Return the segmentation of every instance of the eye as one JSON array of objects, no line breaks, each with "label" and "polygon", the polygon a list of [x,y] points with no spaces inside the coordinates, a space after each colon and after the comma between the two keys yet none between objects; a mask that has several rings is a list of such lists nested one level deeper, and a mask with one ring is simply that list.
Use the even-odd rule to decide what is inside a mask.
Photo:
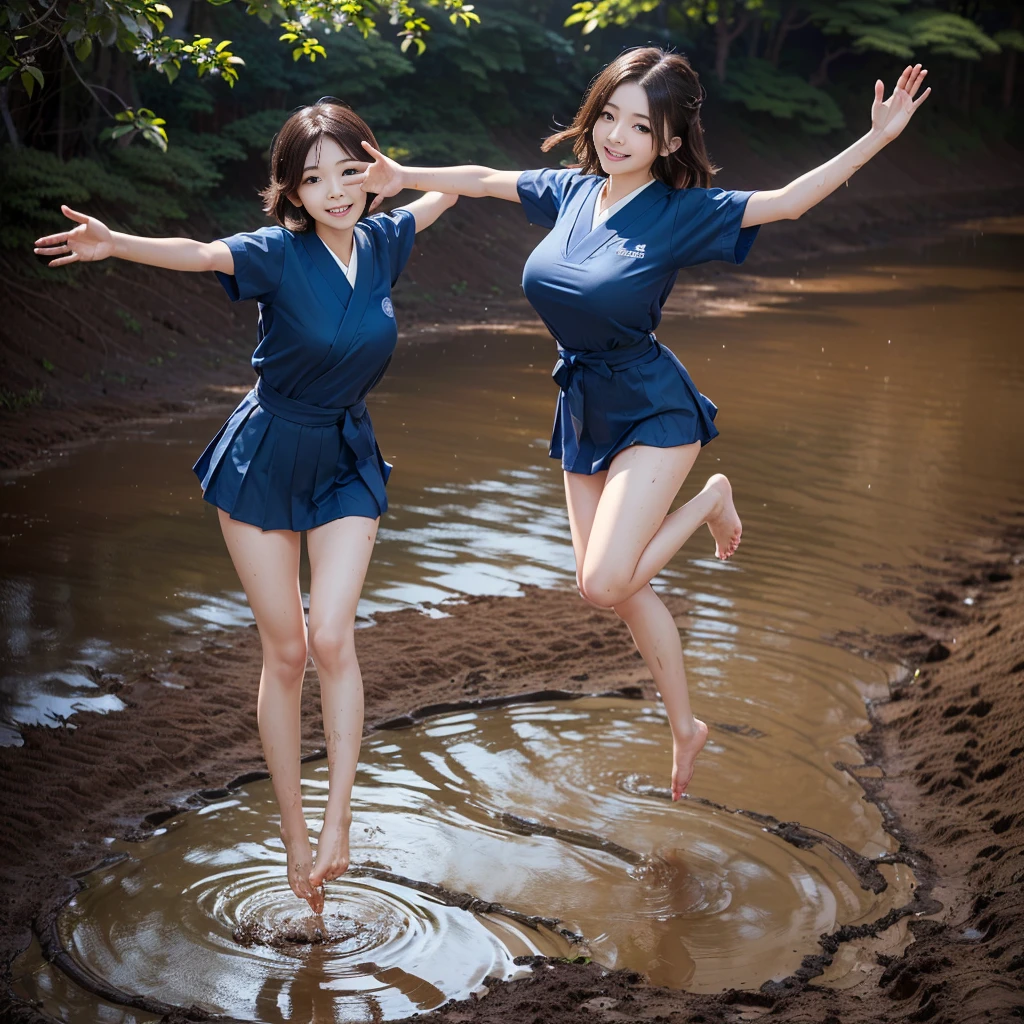
[{"label": "eye", "polygon": [[601,118],[609,120],[614,120],[613,115],[608,111],[603,111],[600,115]]},{"label": "eye", "polygon": [[343,176],[347,176],[352,175],[359,173],[359,169],[355,167],[346,168],[343,172]]},{"label": "eye", "polygon": [[319,177],[315,175],[309,175],[304,179],[303,184],[312,184],[320,181]]},{"label": "eye", "polygon": [[650,128],[643,124],[637,124],[632,126],[642,133],[646,134],[650,134]]}]

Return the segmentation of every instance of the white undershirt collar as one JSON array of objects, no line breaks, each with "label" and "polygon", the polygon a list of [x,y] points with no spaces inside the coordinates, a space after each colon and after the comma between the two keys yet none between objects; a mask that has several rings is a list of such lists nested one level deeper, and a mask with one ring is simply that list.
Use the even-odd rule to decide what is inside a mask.
[{"label": "white undershirt collar", "polygon": [[616,202],[611,207],[599,213],[601,191],[604,189],[604,184],[599,188],[595,199],[592,230],[622,208],[656,180],[652,178]]},{"label": "white undershirt collar", "polygon": [[324,243],[325,247],[344,273],[351,287],[354,289],[357,271],[357,265],[358,261],[357,254],[358,248],[353,234],[352,245],[352,249],[349,263],[346,265],[332,249]]}]

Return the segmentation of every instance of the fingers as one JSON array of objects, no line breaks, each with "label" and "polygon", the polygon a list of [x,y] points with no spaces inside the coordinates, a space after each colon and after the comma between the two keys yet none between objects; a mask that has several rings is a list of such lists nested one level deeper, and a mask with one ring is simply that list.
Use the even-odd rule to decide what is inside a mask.
[{"label": "fingers", "polygon": [[58,267],[75,262],[79,261],[80,257],[78,253],[71,253],[69,254],[57,259],[51,260],[48,265],[50,268]]},{"label": "fingers", "polygon": [[37,242],[33,252],[37,255],[46,256],[61,256],[69,254],[71,248],[69,242],[62,242],[54,244],[42,245],[41,242]]},{"label": "fingers", "polygon": [[380,206],[383,201],[384,197],[378,194],[371,203],[369,212],[373,212]]},{"label": "fingers", "polygon": [[907,91],[912,98],[924,82],[924,79],[927,74],[927,69],[921,69],[919,64],[918,70],[911,82],[908,85]]},{"label": "fingers", "polygon": [[898,80],[894,91],[898,91],[905,88],[913,70],[913,66],[907,66]]},{"label": "fingers", "polygon": [[381,153],[372,147],[369,143],[364,140],[361,143],[362,147],[374,158],[375,162],[383,161],[387,158]]},{"label": "fingers", "polygon": [[884,84],[881,79],[877,79],[875,85],[875,99],[880,102],[884,100]]},{"label": "fingers", "polygon": [[922,94],[919,98],[912,103],[912,111],[916,110],[927,98],[931,92],[931,88],[929,86]]},{"label": "fingers", "polygon": [[87,223],[89,219],[88,215],[78,212],[63,204],[61,206],[61,210],[64,215],[70,219],[83,224]]},{"label": "fingers", "polygon": [[34,244],[37,247],[61,245],[67,244],[68,236],[66,231],[37,239]]}]

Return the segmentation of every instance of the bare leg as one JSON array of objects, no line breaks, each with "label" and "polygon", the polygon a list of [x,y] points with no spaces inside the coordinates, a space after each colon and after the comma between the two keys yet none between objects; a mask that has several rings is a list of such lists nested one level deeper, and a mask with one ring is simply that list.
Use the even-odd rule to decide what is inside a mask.
[{"label": "bare leg", "polygon": [[614,607],[616,614],[627,624],[637,648],[651,672],[666,709],[673,737],[672,799],[677,800],[685,792],[693,774],[694,762],[707,741],[708,729],[705,723],[695,718],[691,708],[679,632],[672,615],[651,587],[647,585],[632,597]]},{"label": "bare leg", "polygon": [[302,686],[307,660],[306,630],[299,586],[300,534],[289,531],[263,531],[252,525],[236,522],[221,510],[220,521],[227,546],[254,615],[262,644],[264,660],[259,689],[257,716],[263,748],[281,815],[281,834],[287,853],[289,885],[297,896],[307,900],[314,911],[322,909],[322,899],[308,880],[312,867],[312,852],[301,801],[301,730],[300,719]]},{"label": "bare leg", "polygon": [[319,674],[329,769],[329,793],[310,882],[314,887],[342,875],[349,867],[349,831],[351,823],[351,795],[358,759],[363,723],[363,685],[354,647],[354,625],[357,605],[376,535],[379,521],[361,517],[348,517],[308,531],[307,542],[311,568],[309,635],[310,652]]},{"label": "bare leg", "polygon": [[[694,762],[707,739],[707,726],[693,716],[689,701],[681,644],[677,627],[668,610],[649,585],[616,606],[614,610],[627,625],[640,653],[651,672],[668,713],[674,746],[672,785],[673,799],[678,799],[686,789],[692,775]],[[607,473],[589,476],[565,473],[565,484],[568,509],[579,584],[595,517],[605,485]]]},{"label": "bare leg", "polygon": [[699,454],[699,443],[671,448],[633,446],[614,458],[600,498],[582,574],[583,589],[590,601],[609,608],[638,592],[666,565],[690,536],[706,522],[714,535],[719,557],[729,557],[739,544],[741,528],[728,479],[719,473],[711,477],[701,492],[671,515],[666,513]]}]

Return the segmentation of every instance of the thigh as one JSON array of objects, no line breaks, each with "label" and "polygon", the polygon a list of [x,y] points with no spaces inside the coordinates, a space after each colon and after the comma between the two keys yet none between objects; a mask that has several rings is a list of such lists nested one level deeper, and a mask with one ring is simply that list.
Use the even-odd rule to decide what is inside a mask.
[{"label": "thigh", "polygon": [[699,441],[689,445],[666,448],[638,445],[627,448],[612,460],[594,517],[587,546],[587,569],[598,565],[607,570],[623,572],[627,578],[631,576],[644,550],[661,527],[678,492],[694,463],[701,447]]},{"label": "thigh", "polygon": [[305,626],[299,581],[300,533],[285,530],[263,531],[256,526],[232,520],[226,512],[219,510],[220,523],[227,547],[255,618],[263,643],[279,644],[305,638]]},{"label": "thigh", "polygon": [[310,632],[324,625],[341,628],[354,623],[358,601],[376,537],[379,520],[362,517],[345,517],[307,531],[307,546],[311,570],[310,603]]},{"label": "thigh", "polygon": [[579,583],[593,523],[607,475],[607,471],[589,475],[565,472],[564,481],[568,514],[577,572],[577,582]]}]

